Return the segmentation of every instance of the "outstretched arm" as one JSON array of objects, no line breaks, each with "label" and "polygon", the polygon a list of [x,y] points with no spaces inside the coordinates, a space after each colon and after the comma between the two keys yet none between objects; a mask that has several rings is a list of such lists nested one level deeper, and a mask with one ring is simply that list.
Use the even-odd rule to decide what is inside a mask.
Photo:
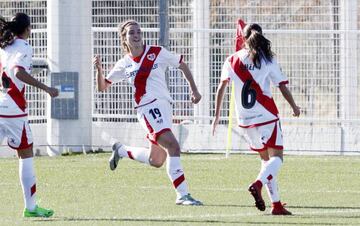
[{"label": "outstretched arm", "polygon": [[185,62],[181,62],[179,69],[182,70],[183,74],[189,85],[191,90],[191,99],[193,103],[197,104],[201,99],[201,95],[198,90],[194,80],[192,74],[189,69]]},{"label": "outstretched arm", "polygon": [[93,58],[93,64],[95,65],[96,69],[97,85],[98,91],[103,91],[107,89],[111,84],[106,82],[104,75],[103,77],[103,72],[101,60],[99,56],[98,55]]},{"label": "outstretched arm", "polygon": [[298,117],[300,114],[300,107],[297,106],[294,100],[290,91],[286,86],[285,84],[281,84],[280,83],[279,88],[283,96],[287,101],[292,108],[293,110],[293,116]]},{"label": "outstretched arm", "polygon": [[229,82],[226,80],[220,82],[218,87],[217,89],[215,105],[215,115],[214,119],[212,123],[212,132],[213,136],[215,134],[215,130],[217,125],[219,121],[221,106],[222,106],[222,102],[225,92],[225,90]]},{"label": "outstretched arm", "polygon": [[58,96],[59,92],[58,89],[50,87],[49,87],[41,82],[32,77],[32,76],[25,71],[25,69],[17,67],[16,69],[15,67],[15,75],[18,79],[27,84],[38,88],[43,90],[48,93],[51,97],[55,97]]}]

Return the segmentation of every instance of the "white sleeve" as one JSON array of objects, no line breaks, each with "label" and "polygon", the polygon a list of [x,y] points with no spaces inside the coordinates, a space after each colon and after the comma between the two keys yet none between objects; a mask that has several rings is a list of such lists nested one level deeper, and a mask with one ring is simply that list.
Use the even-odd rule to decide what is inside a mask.
[{"label": "white sleeve", "polygon": [[118,61],[106,77],[106,81],[110,83],[116,83],[120,81],[125,80],[126,78],[125,68],[121,62],[122,61]]},{"label": "white sleeve", "polygon": [[160,53],[165,60],[169,65],[169,66],[177,68],[179,67],[181,62],[182,62],[182,55],[175,54],[167,50],[166,48],[162,47],[161,46],[161,51]]},{"label": "white sleeve", "polygon": [[16,53],[15,57],[13,59],[13,67],[20,67],[24,68],[29,74],[31,72],[32,64],[32,47],[29,45],[27,45],[27,46]]},{"label": "white sleeve", "polygon": [[280,67],[276,59],[274,57],[270,65],[270,79],[273,84],[274,85],[278,87],[281,84],[286,84],[288,83],[288,79],[286,75],[282,72]]},{"label": "white sleeve", "polygon": [[222,69],[221,76],[220,80],[223,81],[230,81],[231,79],[230,72],[231,74],[232,69],[228,58],[227,58],[223,65]]}]

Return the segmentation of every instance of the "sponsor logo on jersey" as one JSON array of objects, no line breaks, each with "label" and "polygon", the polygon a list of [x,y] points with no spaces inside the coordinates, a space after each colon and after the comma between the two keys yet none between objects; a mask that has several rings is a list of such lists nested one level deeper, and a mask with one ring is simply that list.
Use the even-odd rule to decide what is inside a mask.
[{"label": "sponsor logo on jersey", "polygon": [[240,68],[242,71],[250,70],[254,70],[255,66],[252,64],[242,64],[241,63]]},{"label": "sponsor logo on jersey", "polygon": [[127,79],[128,78],[136,76],[136,74],[137,74],[139,70],[141,70],[145,72],[149,70],[153,70],[158,68],[158,64],[155,64],[151,67],[153,68],[141,67],[140,69],[129,72],[126,72]]}]

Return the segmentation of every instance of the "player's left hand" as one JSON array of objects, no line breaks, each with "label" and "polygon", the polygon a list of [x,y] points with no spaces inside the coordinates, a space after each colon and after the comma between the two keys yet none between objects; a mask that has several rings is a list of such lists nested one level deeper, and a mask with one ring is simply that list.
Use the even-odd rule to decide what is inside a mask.
[{"label": "player's left hand", "polygon": [[191,95],[191,99],[192,103],[196,104],[200,102],[198,101],[200,101],[202,97],[200,93],[196,90],[197,91],[193,91]]},{"label": "player's left hand", "polygon": [[298,106],[295,106],[293,109],[293,116],[295,117],[299,117],[300,115],[300,109],[302,109]]}]

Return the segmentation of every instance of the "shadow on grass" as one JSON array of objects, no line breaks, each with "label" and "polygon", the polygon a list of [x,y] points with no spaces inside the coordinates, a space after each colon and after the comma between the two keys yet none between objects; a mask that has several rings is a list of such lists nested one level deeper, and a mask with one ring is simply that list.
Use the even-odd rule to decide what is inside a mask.
[{"label": "shadow on grass", "polygon": [[[286,208],[290,208],[305,209],[331,209],[350,210],[360,210],[360,207],[348,206],[302,206],[290,205],[286,205]],[[256,207],[253,205],[249,205],[231,204],[205,204],[202,206],[217,207],[234,207],[245,208],[249,208]],[[271,206],[266,206],[269,207]]]},{"label": "shadow on grass", "polygon": [[255,209],[255,205],[248,205],[232,204],[205,204],[202,206],[207,207],[207,206],[210,207],[231,207],[246,208],[250,208],[254,207]]},{"label": "shadow on grass", "polygon": [[102,222],[100,221],[107,222],[127,222],[129,223],[134,222],[163,223],[167,225],[170,223],[194,223],[194,224],[198,223],[217,224],[215,225],[222,224],[237,224],[241,225],[245,224],[252,225],[268,225],[266,224],[272,225],[276,224],[281,225],[351,225],[346,223],[334,223],[328,222],[318,223],[312,222],[308,223],[302,222],[297,223],[291,222],[284,222],[284,218],[280,217],[278,222],[272,221],[271,222],[267,221],[263,221],[229,220],[210,220],[206,219],[202,220],[190,219],[169,219],[163,218],[165,219],[141,218],[133,218],[135,219],[129,218],[69,218],[53,217],[55,218],[41,219],[35,219],[31,221],[44,222],[59,222],[63,221],[64,223],[69,222]]},{"label": "shadow on grass", "polygon": [[344,210],[348,209],[349,210],[360,210],[360,207],[356,207],[352,206],[351,207],[343,206],[297,206],[291,205],[287,205],[285,206],[291,208],[308,209],[340,209]]}]

